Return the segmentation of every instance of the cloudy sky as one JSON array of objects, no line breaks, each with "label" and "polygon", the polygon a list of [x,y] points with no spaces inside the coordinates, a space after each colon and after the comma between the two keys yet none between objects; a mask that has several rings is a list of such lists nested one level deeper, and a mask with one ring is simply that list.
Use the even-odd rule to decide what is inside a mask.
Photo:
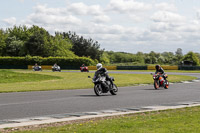
[{"label": "cloudy sky", "polygon": [[52,34],[56,31],[64,32],[75,31],[77,34],[82,35],[86,38],[91,38],[98,41],[101,45],[101,49],[116,51],[120,51],[134,53],[140,52],[149,53],[150,51],[161,52],[167,51],[168,52],[175,52],[178,48],[182,48],[184,54],[191,51],[200,53],[200,0],[2,0],[0,6],[0,28],[5,29],[14,25],[26,25],[28,26],[37,25],[46,29]]}]

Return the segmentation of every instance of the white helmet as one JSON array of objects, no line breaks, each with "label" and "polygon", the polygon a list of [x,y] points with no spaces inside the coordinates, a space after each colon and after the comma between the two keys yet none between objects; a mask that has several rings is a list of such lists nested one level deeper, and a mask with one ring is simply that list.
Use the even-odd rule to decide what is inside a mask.
[{"label": "white helmet", "polygon": [[97,69],[98,70],[102,68],[102,64],[100,63],[99,63],[96,65]]}]

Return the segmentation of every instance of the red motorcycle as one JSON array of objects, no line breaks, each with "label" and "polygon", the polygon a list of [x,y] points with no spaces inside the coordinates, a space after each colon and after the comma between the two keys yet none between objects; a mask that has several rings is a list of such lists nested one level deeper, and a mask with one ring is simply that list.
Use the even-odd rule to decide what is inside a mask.
[{"label": "red motorcycle", "polygon": [[89,72],[89,71],[87,66],[82,67],[81,65],[80,70],[82,72]]},{"label": "red motorcycle", "polygon": [[[166,78],[168,77],[167,74],[163,75],[160,73],[156,73],[158,74],[153,74],[154,84],[154,88],[157,89],[160,87],[165,87],[163,88],[168,89],[169,85],[168,79],[167,81]],[[164,78],[165,76],[165,80]]]}]

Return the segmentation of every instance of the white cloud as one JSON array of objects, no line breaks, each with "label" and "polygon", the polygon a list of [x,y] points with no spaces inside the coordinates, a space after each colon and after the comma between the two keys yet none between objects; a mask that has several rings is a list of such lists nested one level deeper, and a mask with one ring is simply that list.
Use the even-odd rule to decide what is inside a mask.
[{"label": "white cloud", "polygon": [[22,3],[24,3],[24,0],[18,0]]},{"label": "white cloud", "polygon": [[25,24],[28,26],[37,25],[43,27],[47,30],[53,34],[56,31],[64,32],[73,31],[80,35],[96,40],[100,43],[102,48],[106,48],[106,50],[122,51],[131,52],[135,52],[139,51],[148,52],[152,50],[160,52],[159,49],[167,51],[171,51],[175,48],[181,47],[187,43],[191,42],[191,45],[195,46],[200,43],[200,9],[195,9],[196,12],[192,15],[196,17],[192,19],[182,13],[182,16],[179,11],[180,6],[166,2],[159,3],[154,1],[146,2],[141,2],[141,0],[109,0],[107,4],[102,5],[99,3],[91,5],[91,4],[82,1],[80,2],[69,2],[61,7],[56,7],[56,8],[52,5],[43,4],[39,4],[33,8],[34,12],[30,14],[23,20],[16,21],[14,17],[3,19],[3,22],[10,26],[16,24]]},{"label": "white cloud", "polygon": [[103,14],[103,12],[100,6],[99,5],[95,5],[89,6],[81,2],[79,3],[74,3],[67,5],[68,12],[69,12],[80,15],[99,15]]},{"label": "white cloud", "polygon": [[159,11],[153,14],[155,15],[152,16],[152,20],[155,22],[161,22],[176,23],[181,23],[185,21],[185,17],[180,15],[176,13],[165,11]]},{"label": "white cloud", "polygon": [[200,9],[196,9],[196,19],[200,20]]},{"label": "white cloud", "polygon": [[43,14],[33,14],[29,16],[30,21],[34,24],[34,23],[39,24],[50,24],[54,25],[65,24],[70,24],[74,25],[82,23],[81,22],[81,20],[71,15],[65,16],[48,15]]},{"label": "white cloud", "polygon": [[139,15],[134,14],[130,14],[129,16],[132,21],[137,23],[142,22],[144,21],[144,17],[142,16],[141,18],[141,14]]},{"label": "white cloud", "polygon": [[3,22],[6,23],[7,26],[12,26],[16,24],[16,18],[15,17],[11,17],[9,18],[3,19]]},{"label": "white cloud", "polygon": [[111,0],[107,8],[109,9],[107,10],[109,10],[121,13],[126,13],[141,12],[146,11],[151,9],[153,7],[149,4],[146,4],[142,2],[140,2],[133,0]]},{"label": "white cloud", "polygon": [[111,20],[109,16],[105,15],[101,15],[97,16],[94,16],[93,22],[98,23],[103,23],[110,22],[110,20]]},{"label": "white cloud", "polygon": [[110,1],[105,10],[106,11],[113,14],[117,14],[122,16],[125,17],[126,21],[134,22],[139,23],[145,21],[149,18],[149,11],[151,11],[152,7],[152,5],[144,2],[140,2],[135,0],[110,0]]},{"label": "white cloud", "polygon": [[68,14],[69,13],[65,13],[66,9],[62,8],[47,8],[46,6],[40,5],[38,5],[34,8],[35,10],[36,11],[28,16],[26,21],[24,22],[27,24],[38,24],[38,25],[42,24],[47,26],[47,24],[52,25],[62,25],[66,24],[75,25],[79,25],[82,21],[76,17]]},{"label": "white cloud", "polygon": [[[181,34],[178,32],[182,32],[183,28],[183,27],[187,26],[187,19],[183,16],[179,15],[179,14],[167,11],[158,11],[156,12],[155,12],[151,18],[153,22],[150,29],[152,33],[153,32],[159,32],[166,36],[166,38],[165,40],[169,39],[169,40],[174,37],[176,37],[178,39],[182,38],[177,34]],[[170,34],[173,35],[172,37],[168,37]]]},{"label": "white cloud", "polygon": [[177,11],[177,7],[175,5],[163,2],[164,3],[161,3],[155,4],[155,6],[158,10],[169,11]]},{"label": "white cloud", "polygon": [[48,8],[47,5],[36,5],[38,6],[34,7],[35,14],[39,14],[54,15],[68,15],[69,14],[67,10],[68,9],[62,8]]}]

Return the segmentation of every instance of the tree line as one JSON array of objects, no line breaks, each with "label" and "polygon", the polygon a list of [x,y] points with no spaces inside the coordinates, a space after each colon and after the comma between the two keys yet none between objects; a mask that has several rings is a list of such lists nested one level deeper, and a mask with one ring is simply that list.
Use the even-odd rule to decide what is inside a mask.
[{"label": "tree line", "polygon": [[139,52],[135,54],[131,53],[121,52],[106,51],[100,48],[100,44],[96,41],[90,38],[86,39],[82,36],[77,35],[75,32],[67,31],[69,32],[55,32],[55,35],[52,35],[47,31],[44,28],[33,25],[33,26],[29,28],[25,26],[14,26],[11,28],[7,28],[6,30],[0,29],[0,56],[22,57],[29,56],[52,57],[87,57],[92,59],[96,62],[101,62],[106,65],[119,64],[141,65],[150,64],[180,65],[183,60],[192,61],[194,65],[199,65],[200,54],[198,53],[189,52],[184,56],[180,47],[174,52],[176,53],[170,52],[157,53],[153,51],[149,53],[145,53]]},{"label": "tree line", "polygon": [[200,65],[200,55],[199,53],[195,53],[191,51],[184,55],[183,55],[181,47],[180,49],[179,47],[175,53],[171,52],[155,53],[157,52],[151,51],[150,53],[146,53],[138,52],[136,54],[121,52],[105,51],[103,55],[104,59],[105,62],[109,64],[109,63],[119,65],[141,65],[154,64],[173,65],[183,65],[184,60],[185,61],[189,61],[193,64],[192,65],[196,66]]},{"label": "tree line", "polygon": [[100,46],[97,41],[95,41],[91,39],[86,39],[81,36],[79,36],[74,32],[70,32],[64,33],[56,32],[54,36],[52,35],[47,31],[43,28],[33,25],[33,26],[29,28],[25,26],[14,26],[13,28],[9,28],[5,30],[1,29],[0,30],[0,56],[16,56],[14,57],[23,56],[33,56],[50,57],[48,56],[57,57],[61,56],[66,57],[74,57],[79,56],[92,57],[90,58],[95,59],[99,60],[103,52],[104,51],[100,49]]}]

